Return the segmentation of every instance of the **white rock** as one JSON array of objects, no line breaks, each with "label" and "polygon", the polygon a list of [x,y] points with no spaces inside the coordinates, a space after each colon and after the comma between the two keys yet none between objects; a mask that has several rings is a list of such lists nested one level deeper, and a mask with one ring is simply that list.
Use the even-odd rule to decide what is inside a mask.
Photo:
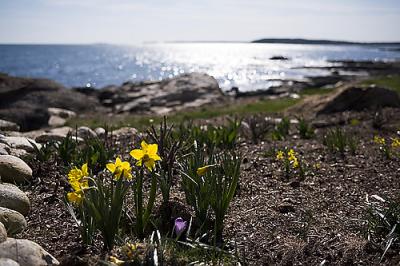
[{"label": "white rock", "polygon": [[0,265],[3,266],[20,266],[20,264],[13,260],[8,258],[0,258]]},{"label": "white rock", "polygon": [[99,127],[94,130],[98,137],[103,137],[105,135],[106,131],[104,128],[100,127]]},{"label": "white rock", "polygon": [[17,149],[11,148],[10,151],[9,155],[11,155],[22,159],[23,161],[25,157],[29,156],[29,153],[25,150],[21,149]]},{"label": "white rock", "polygon": [[16,123],[0,119],[0,131],[19,131],[20,129],[20,128]]},{"label": "white rock", "polygon": [[72,111],[66,109],[58,108],[48,108],[48,112],[50,115],[51,116],[58,116],[58,117],[66,119],[67,118],[71,118],[76,116],[76,113]]},{"label": "white rock", "polygon": [[[1,243],[7,240],[7,232],[5,227],[3,223],[1,221],[0,223],[0,243]],[[0,265],[2,265],[1,262]]]},{"label": "white rock", "polygon": [[27,222],[24,216],[18,212],[16,211],[1,207],[0,208],[0,221],[5,227],[8,235],[11,235],[16,234],[22,232],[27,226]]},{"label": "white rock", "polygon": [[50,254],[46,251],[38,244],[32,241],[24,239],[20,239],[8,238],[6,241],[0,244],[0,257],[7,258],[11,259],[17,262],[22,266],[38,266],[55,265],[59,265],[59,262]]},{"label": "white rock", "polygon": [[30,209],[30,203],[29,199],[26,194],[22,191],[16,186],[12,184],[2,183],[0,183],[0,207],[2,207],[17,211],[23,215],[26,216],[28,213]]},{"label": "white rock", "polygon": [[10,155],[0,155],[0,171],[1,181],[6,182],[19,184],[27,181],[31,179],[32,177],[32,170],[24,161],[17,157]]},{"label": "white rock", "polygon": [[40,150],[41,146],[41,145],[37,143],[32,139],[24,137],[8,136],[10,137],[0,137],[0,142],[4,143],[11,147],[11,148],[22,149],[27,151],[30,152],[34,151],[34,148],[31,143],[32,143],[38,147]]},{"label": "white rock", "polygon": [[51,116],[50,117],[48,121],[48,125],[52,127],[56,127],[65,125],[66,121],[67,120],[58,116],[53,115]]}]

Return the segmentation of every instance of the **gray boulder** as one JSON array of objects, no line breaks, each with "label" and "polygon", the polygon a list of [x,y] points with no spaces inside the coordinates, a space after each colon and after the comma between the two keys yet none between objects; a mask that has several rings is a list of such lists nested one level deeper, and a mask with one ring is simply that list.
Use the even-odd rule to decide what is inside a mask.
[{"label": "gray boulder", "polygon": [[12,184],[2,183],[0,183],[0,207],[3,207],[20,212],[22,215],[26,216],[28,213],[30,209],[30,203],[29,199],[23,191],[22,191],[16,186]]},{"label": "gray boulder", "polygon": [[8,258],[13,260],[17,262],[22,266],[38,266],[55,265],[59,265],[59,262],[50,254],[46,251],[38,244],[32,241],[24,239],[20,239],[8,238],[6,241],[0,244],[0,257],[4,258]]},{"label": "gray boulder", "polygon": [[19,233],[23,231],[27,226],[27,222],[23,215],[16,211],[6,208],[0,207],[0,221],[5,227],[8,235],[11,235]]},{"label": "gray boulder", "polygon": [[1,181],[6,182],[19,184],[28,181],[32,178],[32,170],[24,161],[17,157],[10,155],[0,155],[0,171]]}]

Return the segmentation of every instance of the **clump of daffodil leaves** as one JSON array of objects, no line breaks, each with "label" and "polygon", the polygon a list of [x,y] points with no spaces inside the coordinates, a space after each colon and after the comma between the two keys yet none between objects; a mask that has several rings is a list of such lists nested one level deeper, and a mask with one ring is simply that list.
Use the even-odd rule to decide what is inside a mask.
[{"label": "clump of daffodil leaves", "polygon": [[[156,166],[156,162],[161,160],[158,154],[158,144],[148,144],[143,140],[141,143],[141,148],[132,150],[130,154],[136,161],[134,168],[129,161],[124,161],[118,156],[114,162],[106,163],[106,169],[95,176],[91,174],[87,163],[83,164],[80,168],[74,167],[68,172],[68,181],[71,187],[72,191],[67,193],[66,199],[77,211],[80,217],[74,216],[80,226],[81,235],[85,243],[91,243],[94,235],[97,230],[101,232],[104,244],[107,249],[112,249],[115,243],[116,237],[118,233],[121,216],[124,210],[126,196],[131,187],[134,195],[136,222],[135,224],[137,236],[142,239],[155,201],[157,184],[154,172]],[[144,206],[143,199],[143,177],[151,176],[151,187],[147,206]]]},{"label": "clump of daffodil leaves", "polygon": [[[113,160],[106,163],[104,169],[95,169],[90,166],[90,162],[85,162],[81,165],[73,165],[68,174],[68,181],[70,185],[70,190],[66,195],[67,206],[77,223],[84,243],[91,244],[97,232],[101,234],[105,248],[111,251],[116,244],[123,245],[122,239],[129,238],[131,233],[136,239],[144,240],[152,226],[158,226],[150,220],[159,188],[162,193],[163,201],[168,203],[169,195],[169,187],[162,183],[166,174],[171,174],[175,178],[180,178],[180,184],[185,194],[186,203],[194,209],[193,225],[194,229],[191,233],[195,237],[209,235],[206,241],[212,241],[216,245],[222,244],[222,235],[225,216],[238,187],[241,160],[234,150],[223,148],[206,149],[208,147],[191,143],[192,137],[185,140],[176,140],[176,135],[165,130],[164,134],[148,134],[153,143],[147,143],[144,139],[126,155],[122,154],[112,156]],[[168,217],[173,220],[178,217]],[[171,185],[177,183],[169,181]],[[187,224],[188,220],[181,222]],[[210,142],[215,141],[210,138]]]}]

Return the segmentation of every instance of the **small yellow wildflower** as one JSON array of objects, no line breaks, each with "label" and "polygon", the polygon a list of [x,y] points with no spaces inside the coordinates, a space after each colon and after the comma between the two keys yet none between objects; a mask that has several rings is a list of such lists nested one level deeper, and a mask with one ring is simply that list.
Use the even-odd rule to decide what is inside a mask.
[{"label": "small yellow wildflower", "polygon": [[393,138],[392,141],[392,145],[391,143],[392,148],[399,148],[400,146],[400,138]]},{"label": "small yellow wildflower", "polygon": [[138,160],[136,164],[137,166],[141,166],[144,164],[151,172],[155,167],[155,162],[161,159],[157,153],[158,151],[158,145],[156,144],[148,144],[143,140],[141,143],[141,149],[135,149],[130,152],[130,154],[134,159]]},{"label": "small yellow wildflower", "polygon": [[117,258],[118,257],[110,256],[109,259],[112,264],[117,265],[122,265],[126,262],[124,261],[123,261]]},{"label": "small yellow wildflower", "polygon": [[300,167],[299,166],[298,158],[295,155],[295,151],[292,149],[290,149],[288,153],[287,153],[289,161],[292,163],[293,167],[294,168]]},{"label": "small yellow wildflower", "polygon": [[374,142],[381,145],[385,145],[386,143],[385,139],[382,137],[378,136],[374,136]]},{"label": "small yellow wildflower", "polygon": [[196,172],[197,172],[197,175],[201,176],[207,173],[211,167],[215,166],[213,165],[208,165],[198,168]]},{"label": "small yellow wildflower", "polygon": [[279,160],[283,160],[285,155],[283,151],[278,151],[276,155],[276,159]]},{"label": "small yellow wildflower", "polygon": [[108,163],[106,166],[106,167],[110,172],[114,174],[116,180],[118,180],[121,176],[123,173],[123,177],[127,179],[127,180],[131,180],[132,179],[131,168],[130,163],[126,161],[120,161],[122,160],[118,157],[117,156],[115,163]]}]

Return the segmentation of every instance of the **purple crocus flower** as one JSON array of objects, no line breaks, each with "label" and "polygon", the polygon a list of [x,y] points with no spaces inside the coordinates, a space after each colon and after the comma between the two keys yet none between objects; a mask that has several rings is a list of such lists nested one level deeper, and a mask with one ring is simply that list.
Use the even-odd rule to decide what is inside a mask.
[{"label": "purple crocus flower", "polygon": [[178,236],[186,229],[187,225],[187,221],[183,220],[183,218],[179,217],[175,219],[174,227],[176,235],[178,235]]}]

